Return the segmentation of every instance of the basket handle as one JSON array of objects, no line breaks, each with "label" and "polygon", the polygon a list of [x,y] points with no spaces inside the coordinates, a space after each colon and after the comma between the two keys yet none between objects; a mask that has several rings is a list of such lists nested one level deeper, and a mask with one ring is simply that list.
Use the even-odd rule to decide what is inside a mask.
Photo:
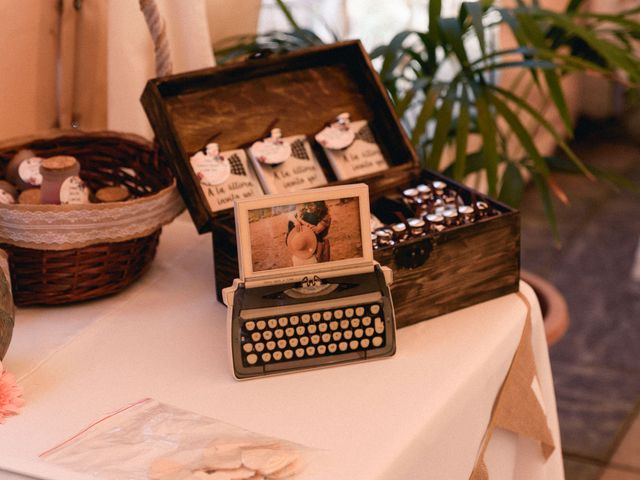
[{"label": "basket handle", "polygon": [[173,68],[168,39],[166,33],[166,26],[164,20],[160,14],[155,0],[139,0],[140,7],[144,16],[154,44],[156,71],[157,76],[161,77],[172,74]]}]

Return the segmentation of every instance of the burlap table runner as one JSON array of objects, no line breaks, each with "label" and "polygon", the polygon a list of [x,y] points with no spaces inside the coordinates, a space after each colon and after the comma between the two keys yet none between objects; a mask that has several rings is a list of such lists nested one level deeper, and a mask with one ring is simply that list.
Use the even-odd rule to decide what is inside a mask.
[{"label": "burlap table runner", "polygon": [[491,417],[485,434],[481,443],[477,459],[473,470],[470,476],[470,480],[489,480],[489,474],[484,461],[484,456],[495,429],[500,428],[525,436],[540,442],[541,452],[545,459],[548,459],[555,449],[554,441],[548,426],[546,414],[534,390],[534,384],[538,382],[537,374],[531,339],[532,330],[531,319],[531,306],[527,299],[521,292],[516,293],[527,307],[527,313],[522,335],[509,370],[494,404]]}]

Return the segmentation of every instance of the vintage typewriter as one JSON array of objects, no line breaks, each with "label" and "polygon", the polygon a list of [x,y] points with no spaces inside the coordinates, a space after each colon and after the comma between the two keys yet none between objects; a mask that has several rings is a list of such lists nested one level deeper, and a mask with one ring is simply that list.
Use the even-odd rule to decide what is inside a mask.
[{"label": "vintage typewriter", "polygon": [[370,236],[370,222],[368,188],[364,183],[311,190],[235,202],[235,215],[241,277],[222,293],[228,309],[227,317],[233,375],[238,379],[244,379],[389,356],[395,354],[395,319],[389,286],[392,281],[392,271],[374,261]]}]

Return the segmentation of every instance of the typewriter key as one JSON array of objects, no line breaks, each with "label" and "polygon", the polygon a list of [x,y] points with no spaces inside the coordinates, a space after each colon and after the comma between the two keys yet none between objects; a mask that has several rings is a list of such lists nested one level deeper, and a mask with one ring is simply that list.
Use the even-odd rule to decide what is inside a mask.
[{"label": "typewriter key", "polygon": [[424,231],[425,224],[424,220],[417,218],[411,218],[406,221],[409,225],[411,236],[421,236],[425,234],[425,229]]},{"label": "typewriter key", "polygon": [[375,331],[376,333],[380,334],[384,332],[384,323],[380,317],[376,317],[374,325]]},{"label": "typewriter key", "polygon": [[251,365],[255,364],[257,362],[258,358],[256,354],[248,354],[246,358],[248,363]]}]

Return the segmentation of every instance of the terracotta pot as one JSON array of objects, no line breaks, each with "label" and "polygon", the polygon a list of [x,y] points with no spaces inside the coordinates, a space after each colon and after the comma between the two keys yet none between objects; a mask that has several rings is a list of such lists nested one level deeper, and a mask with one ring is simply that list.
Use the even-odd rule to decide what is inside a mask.
[{"label": "terracotta pot", "polygon": [[521,270],[521,278],[533,288],[540,303],[544,322],[545,333],[548,345],[550,346],[558,342],[565,334],[569,325],[569,314],[566,300],[556,287],[543,278],[526,270]]}]

